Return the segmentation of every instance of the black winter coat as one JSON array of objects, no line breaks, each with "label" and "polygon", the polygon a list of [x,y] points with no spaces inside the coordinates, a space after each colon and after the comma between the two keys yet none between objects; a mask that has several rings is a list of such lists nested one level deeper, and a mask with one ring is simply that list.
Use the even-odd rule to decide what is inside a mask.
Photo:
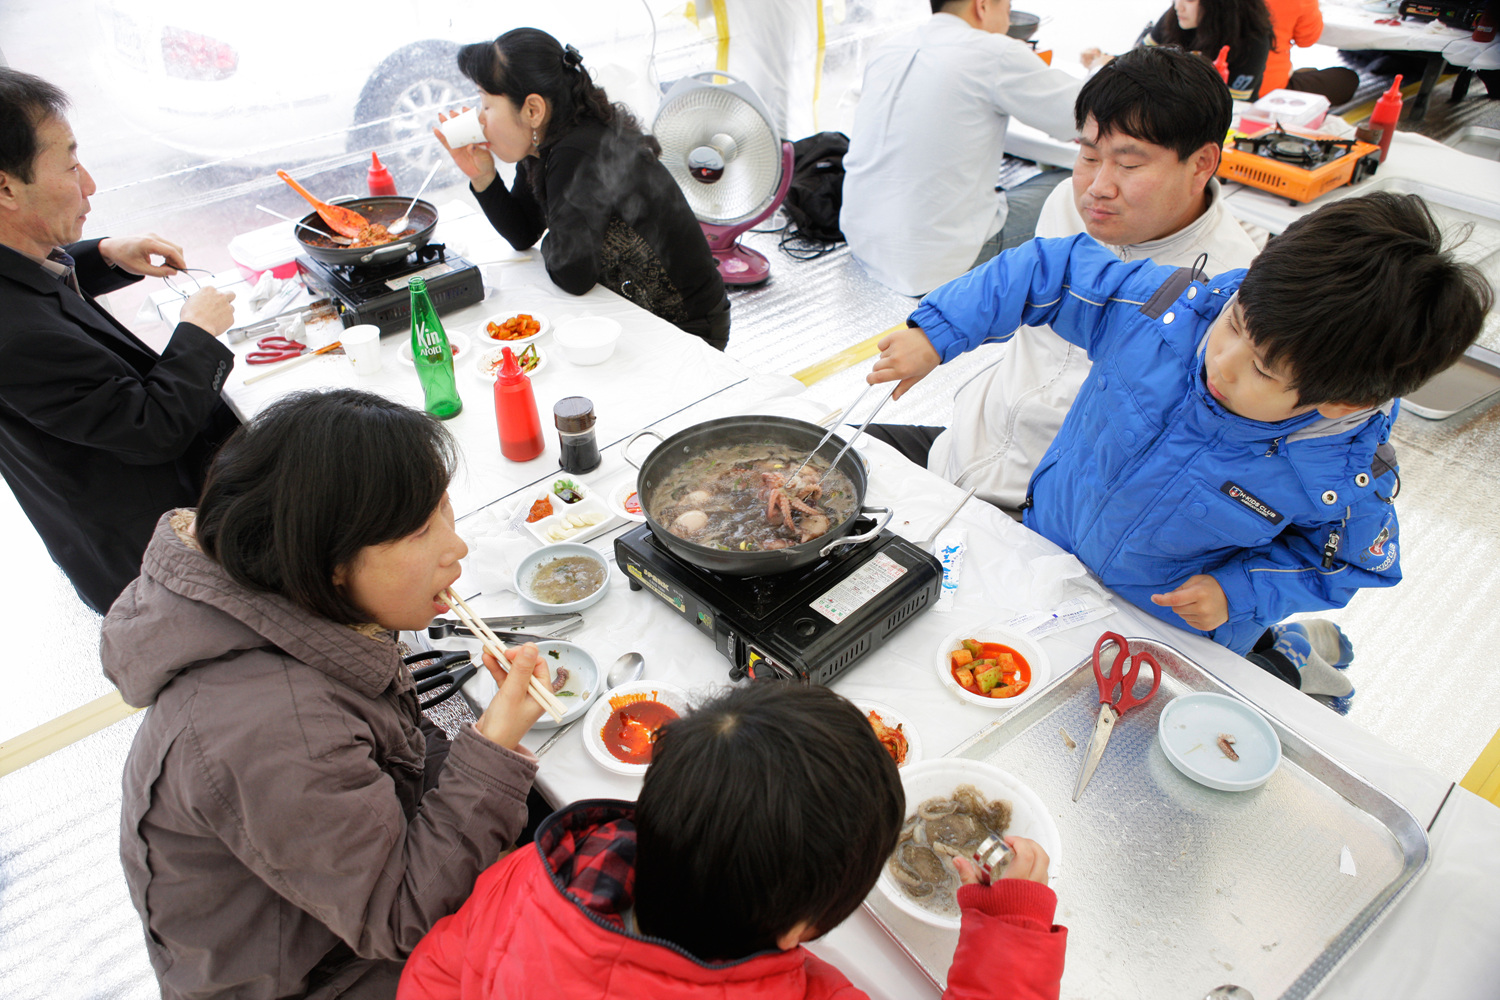
[{"label": "black winter coat", "polygon": [[107,266],[95,240],[70,245],[82,296],[27,256],[0,245],[0,471],[49,550],[87,604],[102,614],[140,570],[141,558],[159,517],[169,508],[195,506],[212,452],[240,424],[219,393],[233,363],[233,353],[208,332],[188,323],[179,324],[160,357],[92,299],[140,279]]}]

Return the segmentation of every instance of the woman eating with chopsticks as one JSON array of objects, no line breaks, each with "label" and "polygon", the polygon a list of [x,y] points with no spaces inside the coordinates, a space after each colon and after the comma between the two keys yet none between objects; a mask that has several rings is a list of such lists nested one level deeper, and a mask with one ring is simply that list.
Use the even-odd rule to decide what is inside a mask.
[{"label": "woman eating with chopsticks", "polygon": [[479,719],[450,742],[423,717],[394,632],[421,629],[442,611],[466,553],[446,491],[456,462],[452,438],[434,418],[371,394],[341,390],[288,396],[236,433],[213,460],[198,508],[164,514],[145,553],[141,574],[115,602],[103,624],[102,665],[129,705],[148,706],[125,766],[121,855],[132,899],[144,922],[149,956],[165,997],[393,997],[404,958],[432,925],[464,902],[478,874],[511,845],[527,820],[526,797],[538,765],[518,742],[544,709],[531,687],[549,677],[532,644],[507,651],[509,674],[488,651],[484,660],[500,689]]}]

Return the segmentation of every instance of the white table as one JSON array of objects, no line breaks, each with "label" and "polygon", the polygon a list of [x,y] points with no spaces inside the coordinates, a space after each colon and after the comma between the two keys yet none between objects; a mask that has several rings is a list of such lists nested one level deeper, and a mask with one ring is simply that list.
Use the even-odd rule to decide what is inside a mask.
[{"label": "white table", "polygon": [[[487,294],[484,302],[440,317],[447,331],[468,334],[471,349],[454,361],[464,410],[445,424],[459,442],[462,462],[449,494],[460,517],[516,489],[549,476],[558,470],[559,445],[551,414],[553,404],[564,396],[583,395],[594,401],[597,439],[604,447],[697,400],[745,381],[752,373],[726,355],[600,286],[576,298],[558,289],[547,276],[538,251],[516,255],[471,203],[457,202],[441,206],[436,240],[482,266]],[[547,446],[541,455],[525,464],[509,461],[500,454],[493,399],[493,383],[474,369],[480,351],[494,345],[479,342],[479,331],[489,317],[500,313],[541,312],[555,323],[584,314],[613,317],[624,328],[615,354],[603,365],[582,367],[568,363],[547,334],[536,343],[548,357],[546,368],[532,380]],[[382,337],[382,369],[371,376],[356,376],[347,357],[332,353],[246,386],[244,380],[268,369],[243,363],[243,355],[256,348],[253,340],[233,345],[239,360],[226,381],[223,394],[243,419],[249,419],[272,402],[294,390],[350,387],[368,390],[421,409],[424,396],[414,368],[399,357],[399,347],[410,342],[409,332],[397,331]],[[747,388],[768,394],[801,388],[786,378],[771,387],[759,382]],[[234,288],[243,297],[247,287]]]},{"label": "white table", "polygon": [[[1500,965],[1492,943],[1500,933],[1500,909],[1491,902],[1500,888],[1500,857],[1492,848],[1500,834],[1500,812],[1242,659],[1206,640],[1175,630],[1118,602],[1116,615],[1040,640],[1057,668],[1066,669],[1086,657],[1103,629],[1158,638],[1175,645],[1243,695],[1405,805],[1424,826],[1434,821],[1432,863],[1398,907],[1332,978],[1321,995],[1334,998],[1389,996],[1491,997]],[[970,533],[962,584],[953,610],[920,614],[883,647],[859,662],[831,685],[842,694],[898,705],[919,732],[925,758],[942,756],[997,715],[960,701],[941,687],[932,664],[936,648],[949,633],[967,626],[1054,605],[1077,592],[1065,579],[1077,561],[990,506],[970,501],[954,521]],[[586,613],[586,626],[574,635],[605,666],[622,653],[634,649],[647,655],[646,678],[667,681],[699,695],[727,682],[728,663],[704,636],[651,594],[629,591],[624,575],[613,569],[610,593]],[[931,985],[863,910],[812,947],[874,997],[894,1000],[935,995]],[[870,499],[894,506],[893,530],[921,540],[963,495],[960,490],[911,464],[879,441],[860,444],[870,463]],[[553,801],[636,797],[641,782],[603,770],[584,751],[582,727],[575,727],[543,758],[537,785]],[[758,407],[726,392],[666,421],[666,429],[733,412],[765,411],[814,418],[827,411],[827,401],[805,397]],[[605,490],[635,475],[613,448],[589,483]],[[514,593],[486,594],[474,603],[485,614],[519,613],[528,610]],[[1072,943],[1068,964],[1108,962],[1084,942]],[[615,531],[590,543],[612,555]],[[539,731],[525,740],[534,749],[550,734]]]},{"label": "white table", "polygon": [[[1434,19],[1428,23],[1409,18],[1396,25],[1374,23],[1400,16],[1398,12],[1370,11],[1357,2],[1329,0],[1321,5],[1325,27],[1318,43],[1345,50],[1385,50],[1427,54],[1427,63],[1418,93],[1406,110],[1408,118],[1421,119],[1426,113],[1432,91],[1444,62],[1470,70],[1500,67],[1500,42],[1479,43],[1473,40],[1471,32],[1444,26]],[[1462,100],[1463,92],[1456,85],[1454,100]]]}]

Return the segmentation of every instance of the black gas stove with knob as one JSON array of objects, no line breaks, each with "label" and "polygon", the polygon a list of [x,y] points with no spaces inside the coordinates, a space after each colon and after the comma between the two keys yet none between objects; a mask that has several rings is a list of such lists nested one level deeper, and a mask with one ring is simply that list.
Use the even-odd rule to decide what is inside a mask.
[{"label": "black gas stove with knob", "polygon": [[295,259],[305,284],[328,296],[336,305],[345,328],[363,323],[376,325],[384,334],[410,329],[410,294],[406,285],[412,277],[425,277],[430,296],[440,316],[482,301],[485,293],[479,268],[461,257],[447,253],[444,244],[429,243],[405,257],[389,263],[340,266],[300,256]]},{"label": "black gas stove with knob", "polygon": [[914,616],[935,603],[941,588],[941,566],[934,557],[887,530],[863,545],[845,548],[805,568],[773,576],[743,577],[720,575],[683,561],[663,547],[644,523],[615,540],[616,562],[627,575],[632,590],[647,589],[710,638],[729,661],[731,679],[793,679],[825,685],[881,644]]}]

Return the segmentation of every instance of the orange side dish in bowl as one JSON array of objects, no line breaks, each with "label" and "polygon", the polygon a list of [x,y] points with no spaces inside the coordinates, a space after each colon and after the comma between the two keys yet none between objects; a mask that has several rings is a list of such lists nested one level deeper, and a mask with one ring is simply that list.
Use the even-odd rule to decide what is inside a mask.
[{"label": "orange side dish in bowl", "polygon": [[972,639],[964,639],[958,648],[949,653],[950,669],[954,680],[966,691],[977,696],[997,699],[1013,697],[1025,691],[1031,682],[1031,668],[1023,656],[1011,647],[998,643],[985,643]]},{"label": "orange side dish in bowl", "polygon": [[658,733],[665,724],[679,717],[673,708],[645,694],[638,693],[609,697],[609,704],[613,710],[605,722],[599,735],[607,751],[617,759],[627,764],[648,764],[651,760],[653,747]]},{"label": "orange side dish in bowl", "polygon": [[519,314],[501,323],[489,322],[486,326],[486,332],[492,338],[498,341],[520,340],[537,334],[541,328],[540,324],[531,314]]}]

